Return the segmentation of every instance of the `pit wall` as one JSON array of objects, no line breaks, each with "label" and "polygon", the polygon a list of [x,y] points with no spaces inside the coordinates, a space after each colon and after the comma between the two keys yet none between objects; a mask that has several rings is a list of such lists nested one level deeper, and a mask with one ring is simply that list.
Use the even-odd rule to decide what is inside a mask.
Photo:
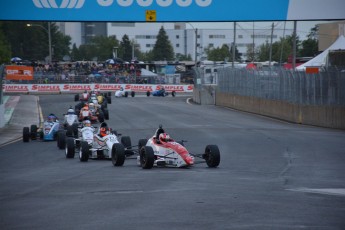
[{"label": "pit wall", "polygon": [[[329,106],[323,106],[301,105],[289,103],[284,101],[268,100],[264,99],[218,92],[216,90],[214,96],[215,105],[227,107],[243,111],[257,114],[283,120],[299,124],[311,125],[315,126],[345,130],[345,107]],[[193,94],[193,100],[199,104],[210,104],[212,95],[208,92],[202,89],[196,89],[195,87]]]}]

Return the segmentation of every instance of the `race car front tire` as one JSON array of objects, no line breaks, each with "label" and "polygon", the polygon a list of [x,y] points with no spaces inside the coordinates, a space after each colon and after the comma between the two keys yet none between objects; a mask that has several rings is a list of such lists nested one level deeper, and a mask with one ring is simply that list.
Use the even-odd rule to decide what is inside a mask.
[{"label": "race car front tire", "polygon": [[218,166],[220,162],[220,153],[219,149],[217,145],[207,145],[205,149],[205,153],[203,154],[203,158],[204,158],[208,167],[214,168]]},{"label": "race car front tire", "polygon": [[75,156],[75,151],[74,138],[72,137],[68,137],[67,140],[65,151],[66,158],[74,158]]},{"label": "race car front tire", "polygon": [[135,97],[135,91],[131,91],[131,97]]},{"label": "race car front tire", "polygon": [[147,97],[149,97],[151,93],[149,92],[151,91],[147,91],[146,93]]},{"label": "race car front tire", "polygon": [[145,169],[151,169],[153,167],[154,163],[154,152],[152,147],[148,146],[143,146],[140,150],[140,163],[142,168]]},{"label": "race car front tire", "polygon": [[59,149],[65,149],[66,143],[66,135],[64,131],[65,130],[59,130],[57,134],[57,145]]},{"label": "race car front tire", "polygon": [[138,149],[140,153],[140,149],[144,146],[146,146],[147,142],[147,139],[139,139],[138,145]]},{"label": "race car front tire", "polygon": [[175,97],[176,95],[176,91],[172,91],[172,97]]},{"label": "race car front tire", "polygon": [[23,142],[29,142],[30,138],[30,132],[29,127],[24,127],[23,130]]},{"label": "race car front tire", "polygon": [[31,125],[30,130],[30,136],[32,140],[36,140],[37,138],[37,129],[38,131],[37,125]]},{"label": "race car front tire", "polygon": [[81,162],[85,162],[88,161],[89,157],[90,150],[89,147],[88,143],[86,141],[82,141],[81,144],[79,155],[79,158]]},{"label": "race car front tire", "polygon": [[125,150],[123,145],[119,143],[114,143],[112,147],[111,154],[111,156],[112,162],[114,166],[123,166],[125,159]]}]

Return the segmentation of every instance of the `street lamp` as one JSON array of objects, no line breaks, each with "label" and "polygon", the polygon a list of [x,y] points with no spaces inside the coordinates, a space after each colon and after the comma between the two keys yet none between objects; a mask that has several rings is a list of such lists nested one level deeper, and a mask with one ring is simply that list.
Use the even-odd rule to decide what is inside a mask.
[{"label": "street lamp", "polygon": [[194,30],[195,34],[195,67],[197,64],[197,28],[194,28],[194,27],[191,23],[187,22],[192,28]]},{"label": "street lamp", "polygon": [[49,21],[48,24],[48,29],[47,29],[41,25],[37,24],[27,24],[28,27],[34,27],[34,26],[43,28],[47,33],[48,35],[48,39],[49,55],[49,63],[53,62],[52,61],[52,51],[51,36],[51,25]]},{"label": "street lamp", "polygon": [[[118,47],[113,47],[113,53],[114,59],[117,59],[117,51]],[[114,51],[115,51],[115,52],[114,53]]]}]

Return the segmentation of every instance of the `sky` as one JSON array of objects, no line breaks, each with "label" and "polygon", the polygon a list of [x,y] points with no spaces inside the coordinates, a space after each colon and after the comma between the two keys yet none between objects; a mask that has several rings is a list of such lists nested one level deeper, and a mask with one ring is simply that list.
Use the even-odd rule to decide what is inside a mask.
[{"label": "sky", "polygon": [[[300,38],[300,40],[305,40],[310,32],[311,28],[315,27],[318,24],[329,23],[334,21],[298,21],[296,30],[297,34]],[[190,23],[187,23],[187,28],[192,28],[192,27],[200,29],[233,29],[234,22],[225,22],[199,23],[194,22]],[[271,21],[269,22],[254,22],[254,27],[257,31],[257,29],[263,29],[270,30],[272,26],[272,23],[274,23],[274,29],[279,29],[283,30],[285,25],[285,30],[293,30],[293,25],[294,25],[293,21],[286,21],[288,22],[280,21]],[[249,33],[253,28],[253,22],[237,22],[236,27],[239,31],[240,29],[244,30],[248,30]]]}]

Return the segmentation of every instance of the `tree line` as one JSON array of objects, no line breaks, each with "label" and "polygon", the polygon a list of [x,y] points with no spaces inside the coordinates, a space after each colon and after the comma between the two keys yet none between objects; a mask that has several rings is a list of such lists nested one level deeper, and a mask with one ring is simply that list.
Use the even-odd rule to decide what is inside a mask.
[{"label": "tree line", "polygon": [[[56,24],[52,22],[50,28],[51,33],[52,55],[52,61],[70,60],[74,61],[87,60],[104,61],[113,57],[114,47],[116,47],[117,57],[125,61],[132,61],[133,55],[137,60],[144,61],[157,61],[161,60],[172,61],[192,61],[191,55],[176,54],[163,26],[158,33],[156,43],[151,51],[143,53],[133,40],[129,39],[128,35],[124,35],[120,40],[115,36],[95,36],[88,44],[83,44],[78,47],[75,44],[71,45],[71,37],[60,32]],[[24,60],[35,61],[39,60],[44,61],[49,54],[48,33],[48,22],[10,21],[0,21],[0,64],[5,63],[10,63],[11,57],[19,57]],[[292,52],[293,36],[287,36],[272,44],[272,61],[282,62],[286,62],[288,57]],[[311,29],[310,33],[307,40],[301,41],[297,38],[297,56],[315,56],[318,52],[317,27]],[[217,61],[232,61],[232,48],[225,44],[220,47],[208,47],[204,49],[208,60]],[[247,53],[248,61],[267,61],[270,54],[270,45],[267,40],[266,43],[254,48],[252,45],[247,47]],[[235,61],[240,61],[242,57],[235,46]],[[27,24],[34,24],[39,26],[34,26],[28,27]]]}]

